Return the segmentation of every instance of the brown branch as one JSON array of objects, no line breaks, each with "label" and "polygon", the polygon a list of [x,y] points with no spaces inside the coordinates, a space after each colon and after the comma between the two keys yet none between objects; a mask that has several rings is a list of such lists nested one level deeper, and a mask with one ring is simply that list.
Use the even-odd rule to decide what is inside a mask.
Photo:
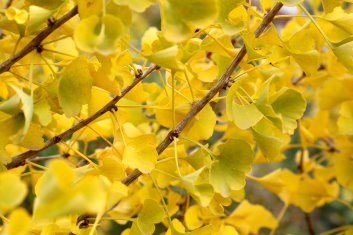
[{"label": "brown branch", "polygon": [[5,8],[5,9],[9,8],[12,4],[13,0],[9,0],[6,5]]},{"label": "brown branch", "polygon": [[[245,55],[246,53],[246,49],[244,45],[237,55],[233,60],[225,72],[217,82],[213,86],[209,91],[203,98],[199,100],[194,102],[189,112],[185,116],[177,125],[174,129],[171,130],[163,141],[158,145],[157,150],[158,154],[161,154],[172,142],[174,138],[178,136],[178,135],[192,119],[196,114],[200,112],[221,89],[227,84],[230,77]],[[272,21],[274,17],[278,12],[283,5],[282,3],[277,3],[268,13],[264,18],[259,26],[255,32],[255,37],[259,37],[260,35],[267,27]],[[138,169],[136,169],[121,181],[123,184],[128,185],[130,184],[142,174]]]},{"label": "brown branch", "polygon": [[14,64],[29,53],[40,46],[43,40],[51,34],[51,33],[62,25],[77,14],[78,12],[78,7],[76,6],[68,12],[63,16],[57,20],[48,24],[48,26],[42,31],[33,39],[21,50],[7,60],[3,62],[0,66],[0,74],[1,74],[9,70],[13,64]]},{"label": "brown branch", "polygon": [[48,156],[39,156],[32,159],[31,158],[31,162],[38,162],[48,160],[62,158],[67,158],[71,155],[68,153],[62,153],[64,154],[60,154]]},{"label": "brown branch", "polygon": [[6,165],[7,169],[11,169],[25,164],[26,159],[30,159],[40,152],[58,143],[77,131],[84,127],[104,114],[109,111],[115,110],[118,108],[114,105],[140,82],[155,70],[160,67],[153,65],[146,70],[143,74],[136,75],[136,77],[134,81],[122,91],[120,95],[116,96],[108,103],[95,113],[85,119],[81,120],[76,124],[69,129],[54,137],[46,141],[45,146],[38,150],[30,150],[14,157],[11,162]]}]

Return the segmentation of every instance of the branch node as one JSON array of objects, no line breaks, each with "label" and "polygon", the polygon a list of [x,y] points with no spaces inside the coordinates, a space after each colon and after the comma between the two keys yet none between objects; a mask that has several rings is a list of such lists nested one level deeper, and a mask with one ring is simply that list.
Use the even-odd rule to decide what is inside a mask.
[{"label": "branch node", "polygon": [[37,46],[36,49],[37,53],[39,53],[39,54],[43,52],[44,49],[43,44],[42,46],[41,44]]},{"label": "branch node", "polygon": [[71,156],[70,155],[69,153],[63,153],[63,158],[67,158]]},{"label": "branch node", "polygon": [[76,225],[80,228],[78,229],[81,229],[88,228],[89,226],[89,218],[93,217],[91,216],[93,215],[83,214],[85,215],[80,215],[77,219]]},{"label": "branch node", "polygon": [[135,74],[135,78],[137,79],[142,77],[143,73],[144,72],[140,69],[137,69],[137,74]]},{"label": "branch node", "polygon": [[59,136],[54,136],[53,138],[53,142],[56,143],[57,143],[61,142],[62,138]]},{"label": "branch node", "polygon": [[109,110],[111,113],[117,112],[118,110],[118,108],[114,103]]},{"label": "branch node", "polygon": [[175,139],[173,138],[178,138],[179,136],[181,131],[177,130],[172,130],[170,133],[170,139],[173,140]]},{"label": "branch node", "polygon": [[55,24],[56,20],[55,17],[51,16],[53,17],[48,18],[48,26],[53,26],[51,25]]}]

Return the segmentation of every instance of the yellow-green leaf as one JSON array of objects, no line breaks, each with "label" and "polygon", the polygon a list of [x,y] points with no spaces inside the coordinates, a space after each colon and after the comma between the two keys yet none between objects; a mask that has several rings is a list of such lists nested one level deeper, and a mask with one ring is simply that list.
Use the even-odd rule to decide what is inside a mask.
[{"label": "yellow-green leaf", "polygon": [[130,234],[133,235],[151,235],[154,231],[155,229],[154,224],[161,222],[163,218],[165,215],[165,213],[162,206],[156,201],[152,199],[146,199],[144,202],[143,207],[137,218],[136,222],[133,223]]},{"label": "yellow-green leaf", "polygon": [[31,224],[31,218],[27,211],[26,210],[22,208],[18,208],[11,213],[8,219],[9,219],[9,223],[6,223],[3,230],[1,234],[4,235],[25,235],[30,234]]},{"label": "yellow-green leaf", "polygon": [[61,105],[67,117],[70,117],[74,115],[78,115],[80,113],[82,105],[88,103],[90,99],[91,93],[92,82],[92,78],[89,72],[87,60],[83,57],[78,57],[70,63],[59,76],[58,93],[60,105]]},{"label": "yellow-green leaf", "polygon": [[1,187],[0,192],[0,213],[3,214],[7,212],[17,206],[23,201],[27,194],[27,187],[25,183],[20,179],[20,176],[10,173],[6,172],[2,172],[0,175],[0,183]]},{"label": "yellow-green leaf", "polygon": [[123,163],[130,167],[131,168],[135,168],[139,169],[142,173],[147,173],[151,172],[154,168],[157,161],[158,155],[156,151],[155,146],[147,144],[142,144],[138,141],[136,141],[128,144],[124,151],[123,159]]},{"label": "yellow-green leaf", "polygon": [[284,145],[289,142],[289,137],[284,134],[269,121],[265,119],[262,119],[261,121],[257,123],[253,128],[252,126],[252,132],[256,142],[259,147],[265,158],[271,161],[275,159],[278,159],[278,157],[281,153],[281,150]]},{"label": "yellow-green leaf", "polygon": [[242,140],[229,139],[226,143],[219,146],[220,155],[219,153],[216,160],[211,167],[210,176],[210,182],[213,186],[216,192],[220,193],[221,195],[225,197],[229,196],[232,190],[238,190],[245,186],[245,174],[251,170],[251,165],[253,158],[253,152],[249,144]]},{"label": "yellow-green leaf", "polygon": [[349,101],[342,103],[340,109],[340,116],[338,120],[338,126],[341,133],[347,135],[353,135],[353,101]]},{"label": "yellow-green leaf", "polygon": [[100,18],[96,15],[92,15],[82,20],[75,30],[74,35],[74,39],[78,48],[83,51],[89,52],[93,52],[97,51],[105,54],[109,54],[116,51],[116,46],[118,41],[123,35],[125,31],[125,28],[122,22],[119,18],[109,14],[106,14]]},{"label": "yellow-green leaf", "polygon": [[216,19],[217,15],[217,11],[216,0],[161,0],[160,3],[161,15],[162,27],[162,31],[167,39],[171,41],[177,42],[181,42],[190,37],[196,28],[204,28],[210,24]]},{"label": "yellow-green leaf", "polygon": [[150,6],[156,2],[156,0],[114,0],[114,1],[116,4],[127,5],[133,10],[137,12],[142,12],[146,10],[146,8],[150,7]]}]

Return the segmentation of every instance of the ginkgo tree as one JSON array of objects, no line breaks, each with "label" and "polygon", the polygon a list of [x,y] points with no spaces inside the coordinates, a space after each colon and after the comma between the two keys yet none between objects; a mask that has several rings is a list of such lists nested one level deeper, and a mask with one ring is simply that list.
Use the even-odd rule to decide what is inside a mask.
[{"label": "ginkgo tree", "polygon": [[[167,234],[171,235],[192,234],[265,234],[285,233],[279,227],[288,222],[283,219],[294,207],[301,211],[304,222],[296,221],[301,234],[353,234],[353,226],[348,223],[322,229],[322,214],[313,219],[311,212],[331,202],[340,204],[352,214],[353,161],[353,0],[88,0],[1,0],[0,41],[0,202],[1,234],[110,234],[138,235]],[[273,207],[252,199],[265,191],[281,203]],[[280,10],[289,7],[296,13],[283,15]],[[249,192],[248,183],[257,189]]]}]

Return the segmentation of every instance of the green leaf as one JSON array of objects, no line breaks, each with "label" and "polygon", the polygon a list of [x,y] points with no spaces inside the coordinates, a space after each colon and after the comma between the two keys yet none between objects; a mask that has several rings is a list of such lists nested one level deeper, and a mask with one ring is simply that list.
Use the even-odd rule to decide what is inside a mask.
[{"label": "green leaf", "polygon": [[219,153],[216,160],[211,167],[210,176],[210,182],[213,186],[216,192],[220,193],[224,197],[228,197],[232,190],[238,190],[244,187],[245,183],[245,174],[251,170],[251,165],[253,158],[253,152],[249,144],[242,140],[229,139],[226,143],[219,146],[220,155]]},{"label": "green leaf", "polygon": [[168,40],[176,42],[180,42],[185,40],[192,35],[196,28],[205,28],[215,20],[217,16],[217,11],[216,0],[164,0],[160,2],[161,15],[162,27],[162,31]]},{"label": "green leaf", "polygon": [[269,161],[274,161],[272,160],[279,158],[277,157],[281,154],[281,150],[284,145],[289,142],[289,137],[281,132],[281,131],[272,124],[269,120],[263,119],[255,125],[252,129],[253,135],[260,149],[263,154]]},{"label": "green leaf", "polygon": [[81,106],[88,103],[90,99],[91,94],[92,80],[93,80],[89,72],[87,60],[83,57],[78,57],[70,63],[59,76],[58,93],[59,102],[63,109],[67,117],[69,117],[80,114]]},{"label": "green leaf", "polygon": [[[275,94],[275,98],[271,105],[272,105],[273,109],[276,113],[281,114],[283,122],[283,127],[287,133],[293,134],[294,130],[297,126],[297,122],[296,121],[302,117],[306,108],[306,101],[302,94],[294,89],[283,88]],[[274,97],[272,95],[271,99]]]}]

